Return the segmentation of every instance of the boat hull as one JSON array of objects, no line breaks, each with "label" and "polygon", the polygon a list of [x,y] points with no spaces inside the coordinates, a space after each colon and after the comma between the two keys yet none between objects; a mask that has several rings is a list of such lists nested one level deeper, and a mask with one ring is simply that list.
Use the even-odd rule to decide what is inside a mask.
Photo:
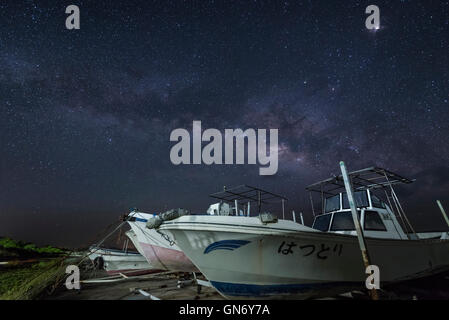
[{"label": "boat hull", "polygon": [[131,229],[125,233],[126,235],[131,241],[138,252],[143,256],[145,256],[144,252],[141,246],[139,241],[138,240],[137,236],[133,230]]},{"label": "boat hull", "polygon": [[140,245],[142,248],[145,256],[148,261],[151,261],[151,264],[159,269],[164,270],[176,271],[189,272],[198,272],[198,270],[182,251],[175,249],[159,246],[144,242],[140,242]]},{"label": "boat hull", "polygon": [[[364,288],[367,276],[356,237],[352,236],[320,232],[290,221],[280,220],[278,223],[263,225],[258,218],[209,216],[188,216],[163,224],[160,228],[171,235],[184,252],[222,295],[231,298],[306,298],[323,296],[345,292],[354,288]],[[449,242],[445,240],[404,240],[366,239],[373,264],[379,266],[381,282],[393,282],[421,277],[447,269],[449,262]]]},{"label": "boat hull", "polygon": [[151,266],[156,269],[162,270],[186,272],[198,272],[197,268],[175,243],[171,243],[155,230],[146,228],[146,219],[153,215],[138,213],[137,215],[138,219],[135,221],[128,221],[128,222],[135,234],[138,242],[137,246],[139,247],[141,252]]},{"label": "boat hull", "polygon": [[104,249],[99,249],[90,254],[89,258],[93,261],[100,256],[103,260],[103,268],[109,275],[113,275],[121,273],[127,275],[140,275],[150,273],[156,271],[155,269],[151,267],[143,256],[137,253],[126,252],[118,250]]}]

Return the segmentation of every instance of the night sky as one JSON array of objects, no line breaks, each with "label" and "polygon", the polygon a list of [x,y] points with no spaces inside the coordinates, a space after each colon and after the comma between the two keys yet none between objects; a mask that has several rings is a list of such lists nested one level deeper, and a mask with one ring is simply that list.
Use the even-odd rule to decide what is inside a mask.
[{"label": "night sky", "polygon": [[[283,194],[289,198],[288,209],[303,210],[307,223],[312,220],[304,186],[339,173],[339,161],[344,160],[351,171],[374,165],[384,167],[418,181],[399,189],[403,205],[418,230],[447,229],[435,203],[439,198],[449,210],[449,1],[443,1],[216,1],[85,1],[22,1],[0,0],[0,235],[37,243],[70,246],[86,246],[106,227],[134,206],[148,213],[181,206],[195,212],[204,212],[211,201],[208,195],[227,186],[250,184]],[[259,176],[259,165],[173,165],[170,160],[170,132],[177,128],[191,129],[193,120],[201,120],[203,128],[267,128],[279,128],[279,170],[275,176]],[[67,30],[65,8],[72,4],[80,6],[81,30]],[[367,31],[365,8],[372,3],[380,7],[380,30]]]}]

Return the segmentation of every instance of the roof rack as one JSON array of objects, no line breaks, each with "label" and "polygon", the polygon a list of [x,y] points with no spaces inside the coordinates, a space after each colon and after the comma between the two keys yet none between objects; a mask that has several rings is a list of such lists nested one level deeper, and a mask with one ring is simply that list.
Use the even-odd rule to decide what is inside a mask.
[{"label": "roof rack", "polygon": [[[411,180],[385,169],[377,167],[372,167],[354,171],[349,173],[349,177],[352,183],[354,190],[363,190],[379,188],[402,183],[407,184],[411,183],[416,180]],[[313,184],[306,187],[306,190],[313,192],[317,192],[328,195],[335,195],[345,189],[345,187],[342,176],[340,175]]]},{"label": "roof rack", "polygon": [[227,202],[232,202],[236,200],[238,201],[242,200],[246,202],[256,202],[266,204],[271,204],[289,200],[286,197],[258,188],[246,185],[241,185],[230,189],[226,189],[226,186],[223,191],[211,194],[210,195],[211,197]]}]

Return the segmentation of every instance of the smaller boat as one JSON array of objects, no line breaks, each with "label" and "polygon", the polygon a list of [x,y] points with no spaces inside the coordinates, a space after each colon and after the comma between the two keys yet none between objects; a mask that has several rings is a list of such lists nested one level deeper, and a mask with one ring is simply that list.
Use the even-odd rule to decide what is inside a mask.
[{"label": "smaller boat", "polygon": [[153,268],[151,268],[147,261],[140,253],[126,250],[120,250],[93,246],[89,248],[91,253],[89,255],[90,260],[93,262],[98,269],[103,269],[110,275],[124,274],[130,276],[147,274],[157,271]]}]

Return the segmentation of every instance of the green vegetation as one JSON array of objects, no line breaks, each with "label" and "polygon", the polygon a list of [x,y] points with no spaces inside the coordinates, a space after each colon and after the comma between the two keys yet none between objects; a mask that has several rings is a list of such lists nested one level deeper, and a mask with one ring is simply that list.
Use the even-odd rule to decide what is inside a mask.
[{"label": "green vegetation", "polygon": [[25,300],[38,298],[49,288],[55,285],[59,280],[64,278],[65,274],[65,257],[68,251],[50,246],[38,247],[35,244],[18,241],[6,237],[0,239],[0,261],[9,263],[0,266],[0,300]]},{"label": "green vegetation", "polygon": [[0,271],[0,300],[26,300],[39,298],[40,295],[44,293],[46,289],[51,288],[58,280],[63,279],[65,272],[65,265],[62,258],[60,258],[37,262],[31,265],[10,265],[3,270]]},{"label": "green vegetation", "polygon": [[9,256],[13,257],[17,257],[23,255],[28,256],[43,255],[41,254],[48,255],[55,255],[64,254],[65,252],[64,250],[50,246],[42,247],[38,247],[34,244],[30,243],[24,243],[20,241],[16,241],[12,239],[6,237],[4,238],[0,238],[0,257]]},{"label": "green vegetation", "polygon": [[16,241],[12,239],[4,237],[6,238],[0,238],[0,261],[11,261],[18,260],[35,259],[55,257],[66,254],[67,251],[59,248],[51,247],[53,246],[38,247],[34,244],[30,243],[25,243],[21,241]]}]

